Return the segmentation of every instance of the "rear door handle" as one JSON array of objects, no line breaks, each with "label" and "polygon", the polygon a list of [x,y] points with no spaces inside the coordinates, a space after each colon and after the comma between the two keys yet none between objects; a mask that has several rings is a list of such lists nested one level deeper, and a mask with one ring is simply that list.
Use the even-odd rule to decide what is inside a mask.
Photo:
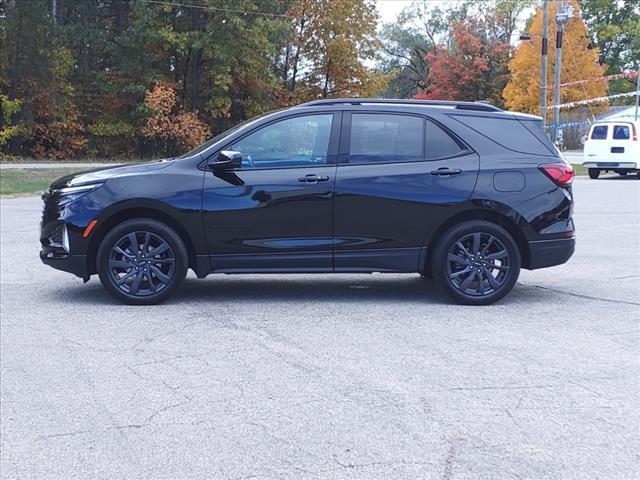
[{"label": "rear door handle", "polygon": [[445,176],[461,174],[463,170],[455,168],[454,169],[446,167],[443,167],[436,170],[432,170],[431,173],[432,175]]},{"label": "rear door handle", "polygon": [[329,180],[329,176],[323,176],[325,175],[319,176],[314,174],[310,174],[305,176],[298,179],[299,182],[308,183],[316,183],[320,182],[327,181]]}]

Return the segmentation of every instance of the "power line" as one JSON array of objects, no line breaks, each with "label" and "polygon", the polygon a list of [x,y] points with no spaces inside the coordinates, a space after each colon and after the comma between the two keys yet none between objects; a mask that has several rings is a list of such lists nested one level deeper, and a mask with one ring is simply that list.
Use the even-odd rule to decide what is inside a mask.
[{"label": "power line", "polygon": [[192,4],[185,4],[176,2],[156,0],[138,0],[139,2],[156,4],[170,6],[175,6],[199,9],[204,10],[246,15],[262,16],[266,17],[277,18],[291,19],[295,17],[289,15],[266,12],[231,9],[211,6]]}]

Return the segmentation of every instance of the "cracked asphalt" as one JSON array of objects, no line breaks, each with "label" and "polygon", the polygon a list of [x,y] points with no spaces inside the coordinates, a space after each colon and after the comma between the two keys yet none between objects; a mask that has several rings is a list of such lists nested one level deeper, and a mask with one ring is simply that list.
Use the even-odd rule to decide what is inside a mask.
[{"label": "cracked asphalt", "polygon": [[639,474],[640,334],[640,181],[633,179],[578,180],[575,185],[578,250],[568,265],[523,273],[514,291],[501,303],[487,307],[452,306],[433,284],[414,275],[286,275],[189,277],[177,297],[160,307],[131,307],[114,303],[94,277],[86,286],[77,278],[42,265],[37,257],[40,200],[35,197],[1,200],[0,357],[1,479],[210,479],[225,478],[370,479],[637,479]]}]

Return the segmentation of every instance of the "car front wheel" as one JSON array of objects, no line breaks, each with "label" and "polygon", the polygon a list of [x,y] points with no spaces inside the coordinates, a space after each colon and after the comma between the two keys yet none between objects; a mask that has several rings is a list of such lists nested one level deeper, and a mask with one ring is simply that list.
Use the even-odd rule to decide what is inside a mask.
[{"label": "car front wheel", "polygon": [[600,169],[593,168],[589,168],[588,171],[589,178],[594,179],[595,179],[599,178],[600,174]]},{"label": "car front wheel", "polygon": [[173,229],[161,222],[150,219],[132,219],[119,224],[106,234],[99,247],[97,258],[97,269],[101,282],[108,292],[117,299],[128,304],[146,305],[159,303],[167,298],[179,288],[185,278],[188,266],[188,257],[186,248],[181,238]]},{"label": "car front wheel", "polygon": [[432,270],[435,278],[444,292],[459,303],[471,305],[484,305],[493,303],[505,296],[513,287],[518,279],[521,263],[519,250],[511,235],[503,228],[493,223],[479,220],[473,220],[464,222],[449,229],[438,242],[432,258]]}]

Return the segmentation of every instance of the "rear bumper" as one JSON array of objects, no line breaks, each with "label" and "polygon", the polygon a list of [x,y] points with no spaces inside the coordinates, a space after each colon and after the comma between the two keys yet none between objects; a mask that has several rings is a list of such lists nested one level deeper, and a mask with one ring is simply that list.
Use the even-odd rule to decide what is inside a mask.
[{"label": "rear bumper", "polygon": [[86,255],[74,255],[54,256],[43,251],[40,251],[40,260],[45,264],[59,270],[75,274],[77,276],[86,280],[90,277],[87,271],[87,260]]},{"label": "rear bumper", "polygon": [[588,162],[583,162],[583,166],[587,168],[610,169],[630,169],[634,170],[638,168],[637,163],[635,162],[616,162],[586,161]]},{"label": "rear bumper", "polygon": [[570,238],[549,240],[535,241],[529,241],[529,264],[527,268],[533,270],[562,264],[568,261],[575,251],[575,237]]}]

